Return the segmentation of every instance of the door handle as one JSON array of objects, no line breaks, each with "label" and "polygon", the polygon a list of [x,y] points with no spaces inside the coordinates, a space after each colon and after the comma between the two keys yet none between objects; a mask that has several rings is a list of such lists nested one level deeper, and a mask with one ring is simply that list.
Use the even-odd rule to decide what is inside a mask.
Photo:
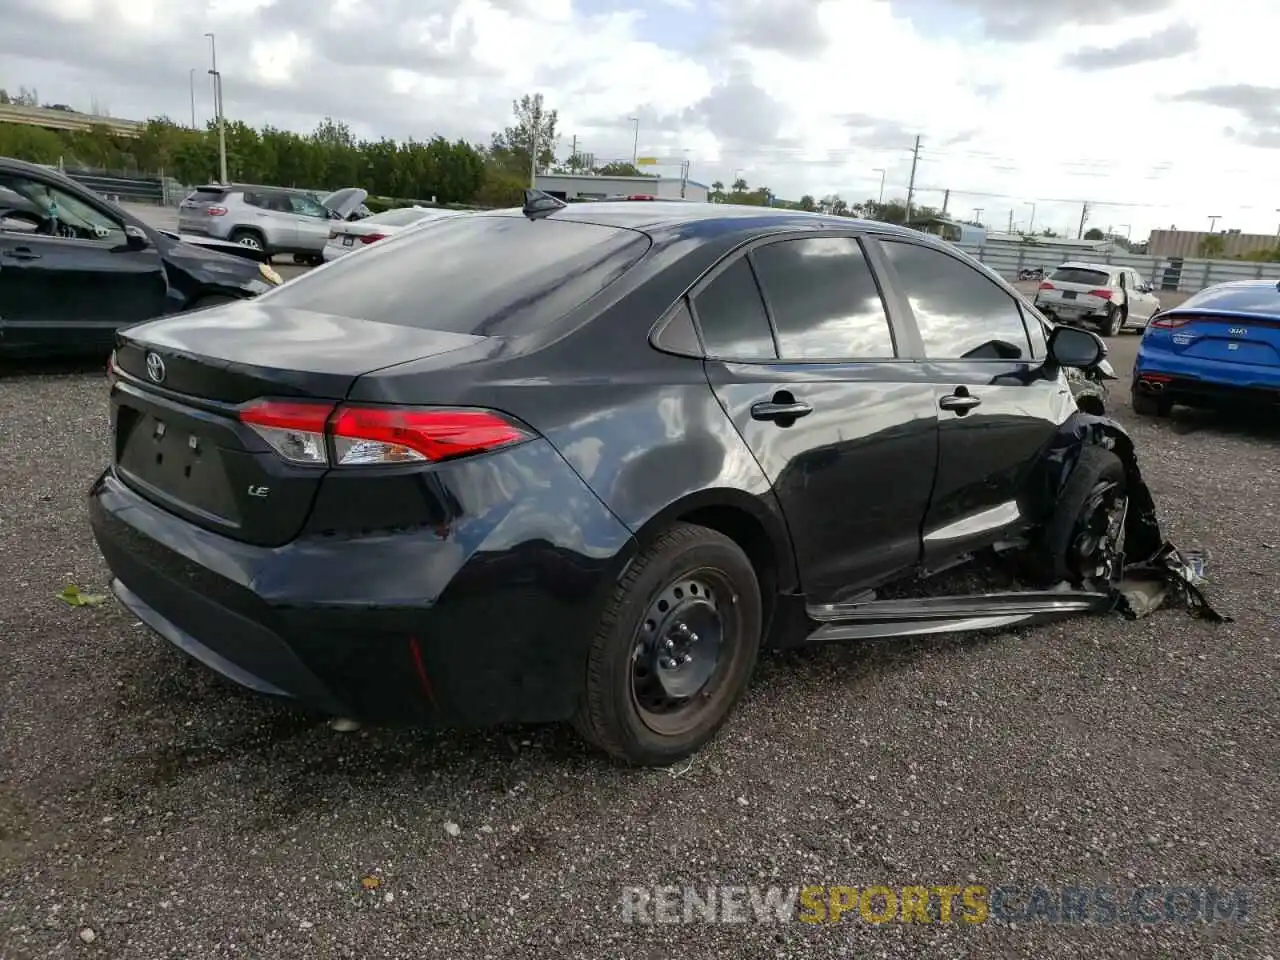
[{"label": "door handle", "polygon": [[795,401],[785,402],[778,402],[760,402],[753,405],[751,409],[752,418],[759,421],[770,421],[793,420],[807,415],[813,412],[812,406],[808,403]]},{"label": "door handle", "polygon": [[958,392],[942,397],[939,402],[941,409],[955,412],[960,415],[964,415],[970,410],[981,405],[981,399],[970,395],[966,392]]},{"label": "door handle", "polygon": [[40,259],[40,255],[36,253],[29,248],[23,247],[19,247],[4,251],[3,255],[12,259],[28,261]]}]

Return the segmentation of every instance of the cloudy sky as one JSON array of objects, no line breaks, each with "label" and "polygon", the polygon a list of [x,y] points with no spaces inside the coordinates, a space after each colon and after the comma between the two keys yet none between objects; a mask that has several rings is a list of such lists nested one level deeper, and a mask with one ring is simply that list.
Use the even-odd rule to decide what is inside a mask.
[{"label": "cloudy sky", "polygon": [[1280,187],[1273,173],[1280,155],[1280,77],[1274,63],[1280,13],[1278,0],[1076,0],[1042,5],[1021,0],[0,0],[0,88],[36,87],[42,100],[134,119],[163,114],[190,121],[190,69],[196,68],[196,110],[201,123],[211,114],[208,31],[215,31],[229,117],[308,131],[326,114],[347,121],[360,136],[462,137],[479,142],[509,122],[511,99],[539,90],[560,113],[564,154],[573,136],[599,159],[632,157],[635,116],[639,118],[639,154],[690,159],[693,179],[731,181],[736,174],[787,197],[838,193],[849,201],[876,197],[886,169],[886,197],[904,197],[915,135],[923,136],[917,179],[920,201],[939,207],[949,187],[951,212],[999,225],[1036,226],[1076,232],[1083,200],[1092,202],[1088,225],[1141,237],[1154,226],[1206,229],[1215,214],[1219,226],[1271,234],[1280,222]]}]

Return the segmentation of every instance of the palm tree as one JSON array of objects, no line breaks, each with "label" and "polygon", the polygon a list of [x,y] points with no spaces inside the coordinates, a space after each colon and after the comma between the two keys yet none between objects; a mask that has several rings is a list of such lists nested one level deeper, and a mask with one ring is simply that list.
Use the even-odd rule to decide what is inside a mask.
[{"label": "palm tree", "polygon": [[747,191],[748,185],[744,178],[740,178],[735,179],[732,185],[732,189],[734,193],[743,193]]}]

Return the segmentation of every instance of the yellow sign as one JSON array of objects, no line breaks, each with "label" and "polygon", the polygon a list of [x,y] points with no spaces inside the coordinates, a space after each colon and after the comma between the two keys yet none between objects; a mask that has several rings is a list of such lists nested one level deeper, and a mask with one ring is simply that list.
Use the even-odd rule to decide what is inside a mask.
[{"label": "yellow sign", "polygon": [[659,161],[657,157],[639,157],[636,161],[636,166],[658,165]]}]

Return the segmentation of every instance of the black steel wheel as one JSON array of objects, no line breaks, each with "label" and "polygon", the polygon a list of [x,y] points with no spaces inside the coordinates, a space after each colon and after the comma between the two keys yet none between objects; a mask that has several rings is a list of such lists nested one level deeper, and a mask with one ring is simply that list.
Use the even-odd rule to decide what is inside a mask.
[{"label": "black steel wheel", "polygon": [[1084,448],[1032,552],[1033,571],[1038,579],[1050,585],[1065,581],[1077,586],[1089,581],[1102,585],[1120,575],[1128,499],[1127,474],[1119,457],[1110,450],[1091,445]]},{"label": "black steel wheel", "polygon": [[706,528],[681,524],[666,531],[636,558],[606,604],[590,651],[585,687],[575,724],[584,737],[617,759],[639,766],[666,765],[688,757],[712,738],[731,713],[751,677],[761,640],[761,596],[756,574],[744,552],[727,536]]}]

